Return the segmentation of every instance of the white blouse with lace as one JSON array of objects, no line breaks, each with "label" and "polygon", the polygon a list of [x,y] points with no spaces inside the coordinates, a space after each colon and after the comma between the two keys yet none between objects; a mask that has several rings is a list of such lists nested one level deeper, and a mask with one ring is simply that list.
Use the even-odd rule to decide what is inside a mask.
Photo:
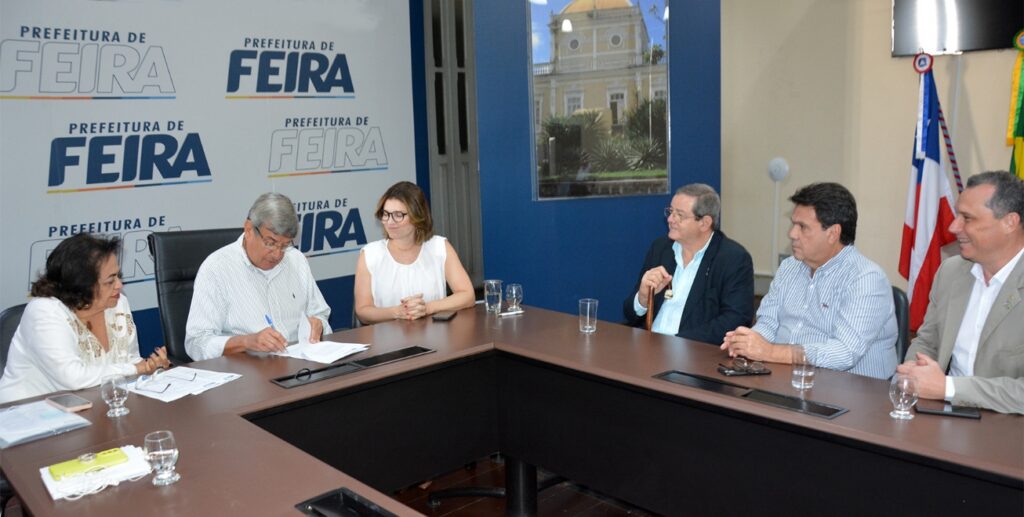
[{"label": "white blouse with lace", "polygon": [[28,303],[12,341],[3,375],[0,379],[0,403],[61,391],[71,391],[98,385],[104,377],[115,374],[132,375],[136,373],[135,363],[141,360],[135,324],[126,297],[122,294],[115,307],[104,311],[109,348],[105,351],[98,339],[77,316],[73,311],[56,298],[34,298]]}]

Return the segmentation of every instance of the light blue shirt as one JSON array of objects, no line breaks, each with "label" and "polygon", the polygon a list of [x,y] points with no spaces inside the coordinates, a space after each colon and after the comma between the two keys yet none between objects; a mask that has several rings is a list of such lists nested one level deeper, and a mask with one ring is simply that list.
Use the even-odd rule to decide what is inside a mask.
[{"label": "light blue shirt", "polygon": [[[688,297],[705,253],[713,236],[713,231],[704,246],[696,253],[689,263],[684,268],[682,253],[682,245],[675,241],[672,246],[675,257],[676,267],[672,280],[672,287],[673,297],[665,300],[653,322],[651,330],[655,332],[670,335],[678,334],[681,321]],[[634,298],[634,310],[638,316],[646,316],[647,309],[639,305],[638,294]]]},{"label": "light blue shirt", "polygon": [[859,253],[853,245],[847,245],[838,254],[816,270],[813,277],[809,266],[792,257],[786,259],[780,266],[757,312],[757,324],[752,328],[770,342],[781,344],[799,344],[804,346],[809,361],[817,366],[883,379],[891,377],[897,365],[895,346],[897,332],[892,289],[885,274],[879,266]]}]

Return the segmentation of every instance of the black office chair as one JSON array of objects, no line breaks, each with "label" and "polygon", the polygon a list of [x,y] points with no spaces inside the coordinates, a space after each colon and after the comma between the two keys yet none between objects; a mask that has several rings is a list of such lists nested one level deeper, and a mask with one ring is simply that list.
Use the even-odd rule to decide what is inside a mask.
[{"label": "black office chair", "polygon": [[5,309],[0,315],[0,376],[5,367],[10,345],[13,339],[14,334],[20,322],[22,315],[27,304],[21,304]]},{"label": "black office chair", "polygon": [[[0,376],[2,376],[11,343],[15,332],[20,322],[22,315],[27,304],[20,304],[9,308],[0,312]],[[9,499],[13,496],[13,492],[8,482],[4,476],[0,473],[0,513],[4,509]]]},{"label": "black office chair", "polygon": [[192,298],[194,281],[201,264],[212,252],[236,240],[242,232],[241,228],[203,230],[151,233],[148,238],[149,248],[154,260],[157,293],[160,317],[165,345],[169,358],[176,364],[192,362],[185,349],[185,331]]},{"label": "black office chair", "polygon": [[896,343],[896,349],[899,362],[902,363],[905,359],[906,354],[909,347],[909,302],[906,293],[900,288],[893,286],[892,288],[895,308],[895,312],[898,330],[898,335]]}]

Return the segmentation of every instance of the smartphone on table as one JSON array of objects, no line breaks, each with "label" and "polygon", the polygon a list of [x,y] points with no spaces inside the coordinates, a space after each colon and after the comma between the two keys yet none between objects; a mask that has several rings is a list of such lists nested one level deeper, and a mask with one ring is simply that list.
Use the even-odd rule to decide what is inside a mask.
[{"label": "smartphone on table", "polygon": [[52,405],[67,412],[77,412],[89,409],[93,406],[92,402],[80,396],[72,394],[62,394],[49,397],[45,400]]},{"label": "smartphone on table", "polygon": [[433,314],[431,318],[435,321],[449,321],[454,318],[457,313],[456,311],[440,311]]},{"label": "smartphone on table", "polygon": [[938,407],[931,405],[924,405],[919,402],[914,408],[918,413],[945,416],[949,416],[976,419],[982,418],[978,408],[961,406],[955,406],[947,402]]}]

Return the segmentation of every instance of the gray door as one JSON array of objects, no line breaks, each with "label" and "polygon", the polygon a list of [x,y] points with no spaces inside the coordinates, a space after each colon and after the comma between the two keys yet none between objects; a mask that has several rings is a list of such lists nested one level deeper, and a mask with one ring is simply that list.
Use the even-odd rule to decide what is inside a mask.
[{"label": "gray door", "polygon": [[431,205],[436,233],[447,237],[458,253],[475,286],[482,285],[483,268],[478,157],[477,153],[475,63],[473,48],[472,4],[471,0],[428,0],[424,10],[425,60],[428,122],[430,147],[430,175]]}]

